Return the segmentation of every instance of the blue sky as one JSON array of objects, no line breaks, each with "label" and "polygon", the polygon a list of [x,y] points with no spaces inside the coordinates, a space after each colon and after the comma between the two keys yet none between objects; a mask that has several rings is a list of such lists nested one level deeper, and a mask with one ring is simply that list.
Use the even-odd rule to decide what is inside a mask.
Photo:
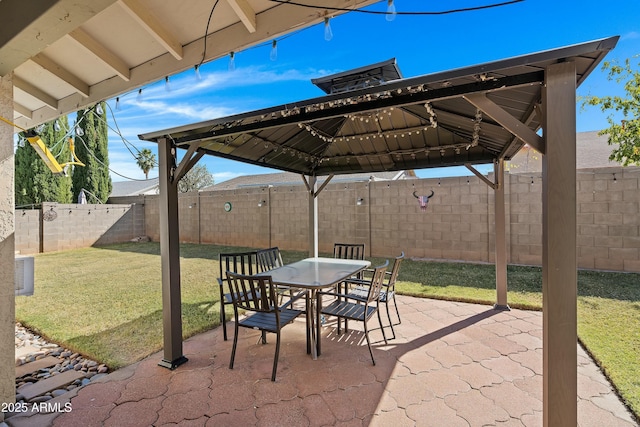
[{"label": "blue sky", "polygon": [[[124,138],[139,149],[148,148],[157,153],[157,145],[138,140],[139,134],[324,95],[320,89],[311,84],[311,79],[394,58],[405,78],[487,62],[617,35],[622,36],[616,48],[606,59],[622,61],[640,54],[640,2],[636,0],[611,0],[604,2],[569,0],[525,0],[519,3],[485,10],[432,16],[398,16],[390,23],[382,16],[351,12],[330,20],[333,39],[325,42],[323,24],[278,39],[276,61],[270,59],[271,43],[235,53],[235,71],[228,70],[228,57],[201,65],[201,81],[190,71],[170,77],[171,91],[166,91],[164,80],[143,87],[142,100],[137,100],[137,92],[120,96],[120,109],[116,110],[115,99],[108,101]],[[110,130],[109,153],[111,170],[128,178],[145,179],[119,135]],[[492,0],[452,0],[426,1],[394,0],[398,12],[432,12],[491,4]],[[241,175],[273,172],[273,170],[206,156],[199,162],[205,164],[217,183]],[[605,73],[598,69],[579,88],[578,95],[608,95],[622,92],[619,86],[607,80]],[[599,130],[607,126],[606,115],[595,108],[583,109],[577,106],[577,131]],[[422,177],[470,174],[465,168],[416,171]],[[385,10],[387,0],[367,8],[371,10]],[[123,181],[123,177],[112,173],[113,181]],[[306,0],[310,4],[321,4],[320,0]],[[156,167],[150,173],[150,178],[158,175]]]}]

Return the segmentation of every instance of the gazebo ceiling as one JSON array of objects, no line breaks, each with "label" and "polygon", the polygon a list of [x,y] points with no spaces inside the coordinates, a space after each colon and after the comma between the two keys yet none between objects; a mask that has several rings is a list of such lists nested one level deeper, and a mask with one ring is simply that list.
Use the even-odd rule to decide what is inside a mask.
[{"label": "gazebo ceiling", "polygon": [[[616,44],[618,36],[589,42],[449,71],[379,83],[373,86],[160,131],[139,135],[142,140],[157,141],[165,137],[192,153],[207,154],[311,176],[415,169],[458,165],[491,163],[499,159],[509,160],[526,142],[544,153],[543,141],[536,133],[541,126],[539,110],[546,67],[555,63],[575,61],[578,86]],[[331,75],[321,81],[332,81]]]}]

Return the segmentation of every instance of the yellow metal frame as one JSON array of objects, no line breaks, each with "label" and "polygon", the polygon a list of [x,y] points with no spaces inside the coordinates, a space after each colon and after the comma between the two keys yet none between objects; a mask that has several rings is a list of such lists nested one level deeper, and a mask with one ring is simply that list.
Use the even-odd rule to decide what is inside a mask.
[{"label": "yellow metal frame", "polygon": [[65,176],[65,168],[70,165],[86,166],[80,160],[75,153],[75,147],[73,139],[69,137],[69,142],[70,150],[74,161],[60,164],[56,159],[40,137],[32,131],[30,132],[23,128],[0,116],[0,120],[23,131],[28,135],[26,139],[49,168],[54,175]]}]

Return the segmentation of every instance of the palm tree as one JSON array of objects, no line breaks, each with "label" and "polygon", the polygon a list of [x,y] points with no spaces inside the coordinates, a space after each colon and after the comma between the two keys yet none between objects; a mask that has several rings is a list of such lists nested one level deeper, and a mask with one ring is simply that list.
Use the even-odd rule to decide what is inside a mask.
[{"label": "palm tree", "polygon": [[150,170],[156,166],[156,157],[150,149],[145,148],[141,150],[136,158],[137,162],[137,165],[141,168],[145,175],[145,179],[148,179],[148,175]]}]

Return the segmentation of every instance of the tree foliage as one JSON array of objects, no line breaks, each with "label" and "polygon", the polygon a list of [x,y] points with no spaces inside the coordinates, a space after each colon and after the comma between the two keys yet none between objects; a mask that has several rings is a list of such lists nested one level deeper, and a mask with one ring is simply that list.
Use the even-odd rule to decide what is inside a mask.
[{"label": "tree foliage", "polygon": [[199,190],[203,188],[214,184],[214,180],[212,175],[207,169],[206,165],[196,165],[184,175],[182,179],[178,183],[178,192],[185,193],[191,191]]},{"label": "tree foliage", "polygon": [[[70,169],[65,176],[54,175],[30,144],[25,138],[24,133],[19,133],[20,140],[15,155],[15,202],[17,206],[36,204],[47,202],[70,203],[72,199]],[[39,131],[39,135],[47,147],[61,164],[71,160],[71,155],[66,135],[68,128],[68,118],[64,116],[57,120],[58,126],[53,122],[46,123]]]},{"label": "tree foliage", "polygon": [[148,179],[148,175],[151,169],[152,169],[157,165],[155,153],[154,155],[151,150],[147,148],[141,150],[136,157],[137,164],[145,174],[145,179]]},{"label": "tree foliage", "polygon": [[112,184],[109,170],[108,147],[108,130],[106,116],[106,106],[103,102],[93,107],[85,110],[81,110],[77,112],[75,140],[76,153],[79,158],[87,166],[74,169],[73,178],[73,197],[76,201],[80,192],[83,188],[91,195],[95,196],[102,203],[106,202],[112,190]]},{"label": "tree foliage", "polygon": [[610,126],[599,133],[608,135],[608,143],[614,147],[610,159],[625,165],[640,165],[640,69],[634,69],[631,59],[627,59],[623,65],[613,62],[604,62],[603,69],[608,71],[608,79],[623,85],[625,96],[606,96],[602,97],[590,96],[585,98],[583,105],[599,106],[603,112],[609,112],[607,119]]}]

